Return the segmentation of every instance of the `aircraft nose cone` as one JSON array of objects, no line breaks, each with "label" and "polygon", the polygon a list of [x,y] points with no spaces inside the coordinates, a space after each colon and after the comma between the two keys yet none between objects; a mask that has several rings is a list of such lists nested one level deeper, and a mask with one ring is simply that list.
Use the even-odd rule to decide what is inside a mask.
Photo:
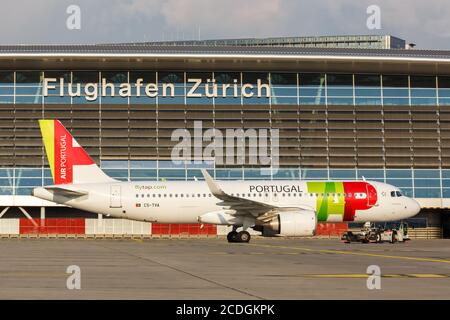
[{"label": "aircraft nose cone", "polygon": [[413,216],[419,213],[421,209],[421,207],[419,203],[414,199],[410,199],[411,201],[410,200],[409,210],[411,214]]}]

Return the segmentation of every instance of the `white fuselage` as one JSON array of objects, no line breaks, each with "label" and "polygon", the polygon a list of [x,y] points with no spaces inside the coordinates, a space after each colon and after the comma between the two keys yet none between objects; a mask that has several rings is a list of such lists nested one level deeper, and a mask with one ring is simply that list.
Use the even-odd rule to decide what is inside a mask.
[{"label": "white fuselage", "polygon": [[[205,181],[172,181],[164,182],[145,181],[141,182],[121,182],[82,184],[58,185],[57,187],[88,193],[78,197],[69,197],[58,195],[44,188],[36,188],[33,193],[36,197],[83,210],[116,217],[142,221],[165,223],[198,223],[200,216],[207,213],[224,209],[220,204],[221,201],[212,195]],[[317,212],[321,210],[318,206],[323,202],[328,203],[328,212],[320,218],[318,222],[339,222],[346,221],[341,211],[348,195],[337,193],[330,194],[308,192],[307,181],[299,181],[287,180],[285,181],[217,181],[221,188],[228,194],[279,207],[307,207]],[[375,188],[377,199],[375,203],[365,210],[355,210],[353,218],[349,221],[361,222],[394,221],[408,218],[418,213],[421,208],[416,201],[404,196],[391,196],[391,192],[399,189],[390,185],[373,181],[369,183]],[[362,198],[368,195],[358,194]],[[337,209],[332,209],[335,203]]]}]

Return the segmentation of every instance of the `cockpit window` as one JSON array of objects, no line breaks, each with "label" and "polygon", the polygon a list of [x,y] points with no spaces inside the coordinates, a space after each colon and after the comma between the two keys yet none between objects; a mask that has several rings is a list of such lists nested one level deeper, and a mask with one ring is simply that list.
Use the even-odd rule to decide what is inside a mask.
[{"label": "cockpit window", "polygon": [[404,195],[399,191],[391,191],[391,197],[401,197]]}]

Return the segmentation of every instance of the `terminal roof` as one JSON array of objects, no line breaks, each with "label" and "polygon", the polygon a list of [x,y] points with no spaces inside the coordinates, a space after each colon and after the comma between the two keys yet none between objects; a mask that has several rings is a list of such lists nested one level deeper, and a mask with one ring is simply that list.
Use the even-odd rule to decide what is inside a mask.
[{"label": "terminal roof", "polygon": [[450,74],[450,51],[432,50],[380,49],[309,48],[287,47],[246,47],[224,46],[157,46],[150,44],[104,44],[100,45],[0,45],[0,69],[131,69],[135,69],[220,70],[276,71],[323,72],[367,72],[437,74]]}]

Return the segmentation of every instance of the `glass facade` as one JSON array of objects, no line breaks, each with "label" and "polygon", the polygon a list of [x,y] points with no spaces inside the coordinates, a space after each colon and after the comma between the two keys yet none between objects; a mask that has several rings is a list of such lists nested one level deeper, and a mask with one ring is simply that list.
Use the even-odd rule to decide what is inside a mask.
[{"label": "glass facade", "polygon": [[[215,71],[211,72],[183,71],[70,71],[0,71],[0,195],[29,195],[33,187],[51,184],[52,180],[43,149],[37,120],[44,118],[59,118],[109,175],[121,180],[189,180],[201,178],[200,167],[206,167],[219,179],[362,179],[384,181],[398,186],[408,195],[420,198],[450,198],[450,77],[407,75]],[[175,129],[193,129],[195,121],[202,121],[203,129],[256,129],[263,128],[279,130],[279,169],[267,178],[249,162],[242,165],[215,165],[211,162],[199,164],[175,164],[170,161],[172,149],[175,143],[170,137]],[[258,79],[270,86],[270,97],[256,97],[246,98],[219,91],[217,97],[205,97],[208,80],[221,84],[237,85],[239,91],[244,83],[256,84]],[[135,84],[141,77],[144,84],[155,83],[161,91],[166,83],[174,84],[174,95],[150,97],[144,95],[127,97],[111,96],[111,91],[119,92],[121,83]],[[100,89],[97,99],[89,101],[84,91],[80,97],[60,96],[59,82],[45,97],[43,93],[43,78],[64,78],[64,92],[77,89],[69,83],[97,83]],[[191,78],[202,79],[202,85],[196,90],[204,95],[200,98],[186,97],[193,84],[187,82]],[[111,84],[103,94],[101,83],[103,78]]]},{"label": "glass facade", "polygon": [[[221,180],[263,180],[267,179],[278,180],[310,179],[319,180],[350,180],[363,179],[384,182],[397,186],[408,196],[419,198],[450,198],[450,170],[433,170],[421,169],[417,170],[405,169],[389,169],[385,170],[371,169],[319,169],[297,168],[282,168],[269,177],[261,174],[260,170],[248,168],[215,168],[214,163],[205,163],[201,165],[193,166],[187,164],[174,168],[172,161],[157,161],[135,160],[130,161],[118,160],[105,160],[101,162],[102,169],[110,176],[121,181],[168,181],[199,180],[203,179],[200,168],[206,168],[212,175]],[[20,168],[0,168],[0,195],[30,195],[34,187],[53,184],[51,173],[48,168],[28,167]]]}]

